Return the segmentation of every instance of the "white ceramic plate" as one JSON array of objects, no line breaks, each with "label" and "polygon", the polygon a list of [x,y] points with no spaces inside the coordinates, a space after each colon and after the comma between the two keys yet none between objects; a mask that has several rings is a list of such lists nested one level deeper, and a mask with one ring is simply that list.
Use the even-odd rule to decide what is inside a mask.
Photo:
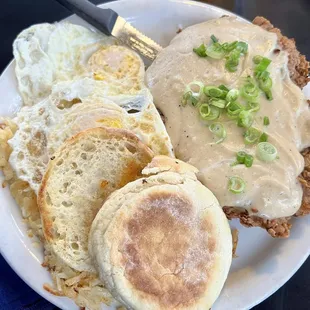
[{"label": "white ceramic plate", "polygon": [[[232,227],[238,228],[240,232],[237,253],[239,257],[234,259],[230,273],[221,295],[212,310],[236,310],[249,309],[269,296],[285,283],[296,271],[309,255],[310,251],[309,237],[310,233],[310,216],[295,220],[290,238],[286,240],[272,239],[264,230],[257,228],[248,229],[240,226],[236,220],[231,223]],[[28,238],[26,225],[22,221],[21,214],[7,188],[0,191],[0,247],[1,253],[19,276],[38,293],[61,309],[78,309],[72,301],[66,298],[56,297],[46,292],[42,287],[45,282],[50,283],[51,279],[47,271],[41,267],[42,257],[42,249],[34,246],[32,240]],[[109,7],[113,9],[143,32],[157,41],[165,47],[174,36],[179,26],[184,27],[226,14],[231,15],[233,14],[218,8],[201,3],[182,0],[123,0],[102,5],[102,7]],[[0,115],[12,115],[19,109],[21,102],[17,89],[14,71],[14,63],[11,63],[0,77]],[[70,17],[69,20],[74,23],[87,25],[77,17]],[[310,87],[306,91],[310,97]]]}]

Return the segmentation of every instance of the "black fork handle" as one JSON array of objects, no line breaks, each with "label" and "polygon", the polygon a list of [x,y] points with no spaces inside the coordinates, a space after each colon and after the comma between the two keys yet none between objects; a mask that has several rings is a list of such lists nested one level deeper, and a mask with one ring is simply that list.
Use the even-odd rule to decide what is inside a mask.
[{"label": "black fork handle", "polygon": [[118,16],[116,12],[110,9],[102,9],[93,4],[86,0],[56,0],[56,1],[75,14],[102,32],[107,35],[111,35],[115,22]]}]

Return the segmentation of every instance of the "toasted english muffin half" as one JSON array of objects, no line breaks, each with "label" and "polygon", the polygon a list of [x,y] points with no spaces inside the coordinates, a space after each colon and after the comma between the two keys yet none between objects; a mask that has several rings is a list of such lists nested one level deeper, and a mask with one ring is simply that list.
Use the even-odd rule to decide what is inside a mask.
[{"label": "toasted english muffin half", "polygon": [[95,271],[88,253],[88,235],[93,219],[109,194],[115,190],[138,178],[141,174],[142,169],[152,160],[153,152],[128,130],[99,127],[86,130],[76,135],[64,143],[51,159],[38,194],[38,203],[42,221],[44,236],[52,251],[65,263],[77,271]]},{"label": "toasted english muffin half", "polygon": [[143,173],[149,176],[132,182],[111,194],[98,213],[92,225],[89,238],[89,251],[100,278],[116,299],[129,309],[209,309],[219,295],[227,276],[232,261],[232,238],[228,222],[215,196],[196,179],[195,168],[178,160],[161,156],[156,158],[144,169]]}]

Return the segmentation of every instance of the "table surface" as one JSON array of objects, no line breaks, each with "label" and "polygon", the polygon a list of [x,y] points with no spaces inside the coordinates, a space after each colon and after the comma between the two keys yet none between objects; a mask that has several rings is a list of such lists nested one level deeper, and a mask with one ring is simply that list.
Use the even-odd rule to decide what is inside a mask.
[{"label": "table surface", "polygon": [[[310,13],[310,0],[210,0],[204,2],[209,2],[228,9],[248,19],[252,19],[257,15],[261,15],[267,17],[289,37],[294,37],[297,43],[298,49],[310,59],[310,40],[307,40],[310,23],[309,15]],[[23,29],[35,23],[48,22],[53,22],[67,17],[70,13],[53,0],[2,0],[0,14],[0,36],[2,40],[0,52],[0,73],[12,58],[12,43],[17,34]],[[43,299],[24,283],[12,270],[0,255],[0,310],[51,310],[57,308]],[[290,281],[265,301],[252,310],[310,310],[310,304],[310,260],[309,258],[296,274],[292,277]],[[91,1],[97,4],[103,2],[103,0]]]}]

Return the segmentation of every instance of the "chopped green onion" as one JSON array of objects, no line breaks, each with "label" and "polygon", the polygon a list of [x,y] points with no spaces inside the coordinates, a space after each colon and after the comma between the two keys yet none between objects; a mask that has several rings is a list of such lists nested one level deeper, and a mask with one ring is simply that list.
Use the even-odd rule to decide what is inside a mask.
[{"label": "chopped green onion", "polygon": [[267,79],[263,78],[259,78],[258,82],[259,86],[260,89],[265,93],[266,97],[268,100],[272,100],[273,98],[271,90],[272,86],[272,79],[269,77],[265,78]]},{"label": "chopped green onion", "polygon": [[239,103],[235,101],[236,102],[232,102],[227,105],[226,106],[226,111],[229,118],[233,119],[237,119],[240,113],[240,112],[244,110],[244,106]]},{"label": "chopped green onion", "polygon": [[227,93],[226,97],[226,101],[229,102],[231,102],[236,101],[239,95],[239,91],[236,89],[232,89]]},{"label": "chopped green onion", "polygon": [[271,89],[272,87],[272,79],[269,77],[265,78],[267,79],[264,78],[260,78],[259,81],[259,87],[262,89],[260,90],[266,91]]},{"label": "chopped green onion", "polygon": [[247,109],[252,112],[257,112],[260,108],[260,104],[257,102],[248,102],[247,105]]},{"label": "chopped green onion", "polygon": [[265,93],[266,97],[269,101],[273,100],[273,98],[271,90],[266,90]]},{"label": "chopped green onion", "polygon": [[265,116],[263,120],[263,124],[266,126],[268,126],[270,123],[269,117],[267,116]]},{"label": "chopped green onion", "polygon": [[212,106],[207,105],[209,104],[202,104],[201,106],[200,104],[199,110],[200,116],[205,120],[214,120],[218,118],[219,118],[220,114],[221,113],[219,108]]},{"label": "chopped green onion", "polygon": [[212,106],[210,106],[210,115],[206,118],[204,119],[209,120],[214,120],[218,119],[221,113],[221,111],[218,107]]},{"label": "chopped green onion", "polygon": [[201,44],[198,48],[194,48],[193,50],[198,56],[203,57],[207,57],[206,50],[206,48],[204,44]]},{"label": "chopped green onion", "polygon": [[254,157],[252,155],[248,154],[246,154],[244,162],[245,166],[248,167],[248,168],[252,166],[254,159]]},{"label": "chopped green onion", "polygon": [[241,52],[239,50],[235,49],[236,50],[233,50],[227,58],[226,60],[225,67],[229,72],[234,72],[236,71],[239,64],[239,60],[241,55]]},{"label": "chopped green onion", "polygon": [[214,43],[218,42],[218,39],[213,35],[211,35],[211,39]]},{"label": "chopped green onion", "polygon": [[256,64],[258,64],[262,61],[263,57],[258,55],[257,55],[253,57],[253,62]]},{"label": "chopped green onion", "polygon": [[220,123],[214,123],[209,126],[209,130],[217,137],[220,139],[215,143],[217,144],[221,143],[226,137],[227,134],[225,129],[223,125]]},{"label": "chopped green onion", "polygon": [[231,52],[233,50],[237,47],[238,41],[235,41],[231,43],[223,43],[222,45],[223,49],[227,52]]},{"label": "chopped green onion", "polygon": [[225,108],[226,104],[226,101],[222,99],[215,98],[211,98],[210,103],[210,105],[217,107],[221,109]]},{"label": "chopped green onion", "polygon": [[238,118],[238,126],[241,127],[247,128],[251,126],[254,120],[254,116],[252,112],[244,110],[240,112]]},{"label": "chopped green onion", "polygon": [[268,140],[268,135],[266,133],[262,133],[262,134],[259,139],[259,142],[267,142]]},{"label": "chopped green onion", "polygon": [[198,99],[193,96],[191,91],[189,91],[185,93],[184,94],[181,101],[182,106],[186,106],[188,104],[193,104],[191,105],[196,106],[198,103]]},{"label": "chopped green onion", "polygon": [[190,83],[186,86],[186,92],[191,91],[193,96],[196,97],[200,97],[203,92],[204,84],[202,82],[198,81],[194,81]]},{"label": "chopped green onion", "polygon": [[218,88],[224,91],[229,92],[230,91],[226,86],[222,84],[222,86],[221,84]]},{"label": "chopped green onion", "polygon": [[[203,93],[204,84],[202,82],[198,81],[193,81],[186,86],[185,93],[186,95],[189,91],[191,94],[191,102],[193,106],[197,106],[198,102],[200,98]],[[193,98],[195,99],[197,100],[193,100]]]},{"label": "chopped green onion", "polygon": [[244,164],[245,158],[247,154],[247,153],[243,151],[239,151],[236,156],[237,159],[237,163],[240,164]]},{"label": "chopped green onion", "polygon": [[210,114],[210,106],[207,104],[201,104],[199,108],[199,112],[201,117],[204,119],[206,119]]},{"label": "chopped green onion", "polygon": [[248,52],[248,44],[244,42],[240,42],[236,41],[230,43],[226,43],[220,44],[215,36],[211,34],[211,39],[212,43],[206,47],[203,43],[197,48],[192,49],[198,56],[203,57],[209,56],[210,58],[217,59],[221,59],[227,56],[225,66],[228,71],[232,72],[236,71],[239,64],[240,57]]},{"label": "chopped green onion", "polygon": [[252,59],[254,63],[258,65],[254,68],[254,73],[256,78],[258,82],[259,88],[265,93],[266,97],[268,100],[272,100],[273,98],[271,90],[272,86],[272,79],[270,78],[270,74],[267,70],[267,69],[271,62],[271,60],[265,57],[260,56],[256,56]]},{"label": "chopped green onion", "polygon": [[234,176],[235,177],[230,177],[228,184],[228,187],[229,191],[235,194],[238,194],[243,192],[245,188],[245,182],[240,177]]},{"label": "chopped green onion", "polygon": [[275,160],[277,156],[277,148],[270,143],[266,142],[262,142],[258,144],[256,150],[256,154],[259,160],[263,161],[268,162]]},{"label": "chopped green onion", "polygon": [[266,71],[261,71],[263,72],[256,72],[255,76],[258,80],[261,79],[265,80],[270,77],[270,72]]},{"label": "chopped green onion", "polygon": [[[266,70],[271,62],[271,60],[265,57],[263,57],[259,56],[261,57],[259,62],[255,68],[254,71],[256,73],[262,72]],[[257,62],[258,58],[255,58],[256,57],[258,56],[256,56],[253,58],[254,63],[256,60]],[[255,61],[254,60],[255,59]]]},{"label": "chopped green onion", "polygon": [[246,54],[248,50],[248,44],[244,42],[240,41],[237,43],[236,49],[240,51],[242,54]]},{"label": "chopped green onion", "polygon": [[196,107],[202,94],[204,85],[202,82],[198,81],[193,81],[187,85],[181,102],[182,106],[186,106],[187,104],[191,104]]},{"label": "chopped green onion", "polygon": [[216,59],[220,59],[224,58],[224,57],[226,53],[224,49],[223,49],[221,44],[217,42],[212,44],[206,48],[206,55],[210,57],[211,58]]},{"label": "chopped green onion", "polygon": [[224,91],[217,87],[213,86],[205,86],[203,90],[206,95],[210,97],[220,98],[223,94]]},{"label": "chopped green onion", "polygon": [[254,79],[250,77],[247,77],[245,83],[242,87],[240,92],[242,97],[249,101],[250,102],[256,101],[259,95],[259,90],[255,83]]},{"label": "chopped green onion", "polygon": [[249,127],[251,128],[248,128],[244,135],[245,140],[245,144],[253,144],[257,142],[262,134],[261,131],[254,127]]},{"label": "chopped green onion", "polygon": [[252,155],[248,154],[247,153],[243,151],[239,151],[236,155],[237,162],[236,160],[236,162],[232,164],[232,166],[240,164],[244,164],[247,167],[251,167],[254,159]]},{"label": "chopped green onion", "polygon": [[225,67],[228,71],[233,72],[235,72],[236,71],[239,64],[240,57],[243,55],[247,53],[248,48],[248,44],[244,42],[236,42],[238,43],[233,42],[233,44],[235,44],[234,48],[232,49],[230,54],[229,55],[226,60]]}]

